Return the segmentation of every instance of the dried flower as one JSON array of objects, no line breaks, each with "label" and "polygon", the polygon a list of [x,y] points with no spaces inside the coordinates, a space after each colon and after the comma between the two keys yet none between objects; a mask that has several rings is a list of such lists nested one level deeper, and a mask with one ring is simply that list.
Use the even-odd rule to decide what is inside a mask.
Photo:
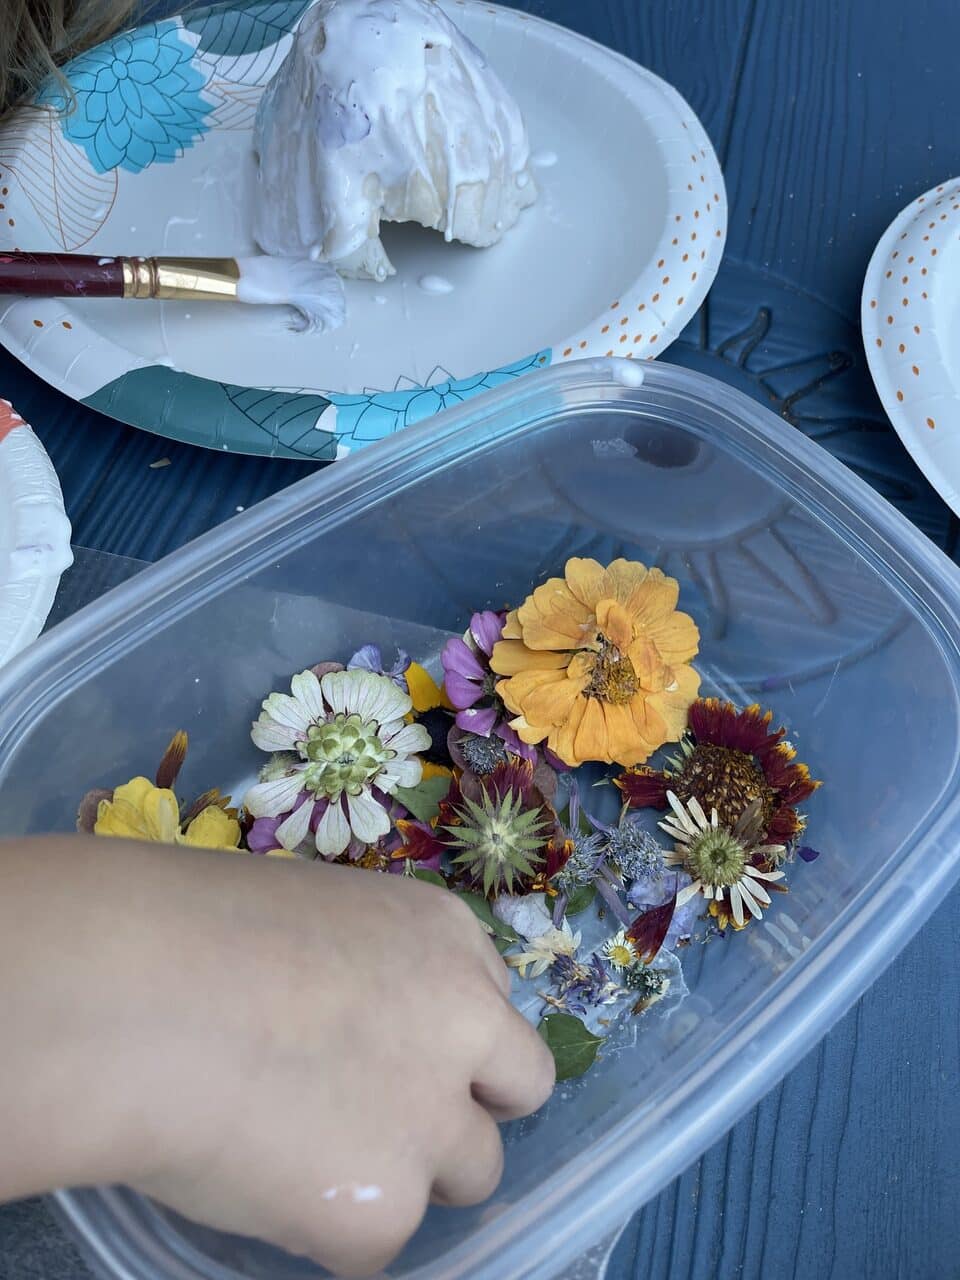
[{"label": "dried flower", "polygon": [[604,956],[614,970],[619,971],[627,970],[637,963],[638,957],[633,945],[624,928],[606,940],[602,948]]},{"label": "dried flower", "polygon": [[562,867],[553,878],[552,883],[559,892],[569,895],[578,889],[587,887],[595,881],[604,857],[603,838],[598,832],[592,832],[587,834],[579,833],[573,837],[571,853]]},{"label": "dried flower", "polygon": [[685,728],[688,709],[696,694],[700,678],[689,663],[698,650],[699,634],[693,620],[677,610],[678,582],[640,563],[618,559],[605,568],[592,559],[569,559],[562,578],[554,578],[537,588],[518,610],[509,615],[491,659],[491,668],[502,677],[495,689],[515,718],[509,723],[525,743],[543,743],[570,767],[590,760],[634,765],[644,761],[662,744],[679,739]]},{"label": "dried flower", "polygon": [[338,857],[355,841],[362,847],[374,844],[390,831],[389,798],[398,786],[413,787],[421,780],[422,763],[415,753],[429,746],[429,735],[420,725],[403,723],[412,701],[390,678],[362,670],[328,672],[319,679],[309,670],[291,679],[291,696],[273,692],[263,703],[263,709],[251,732],[254,742],[263,749],[288,753],[279,766],[275,761],[268,777],[249,790],[243,805],[254,819],[289,814],[275,832],[282,847],[297,850],[312,829],[317,852],[326,857]]},{"label": "dried flower", "polygon": [[206,804],[188,823],[182,823],[179,804],[172,790],[157,787],[144,777],[136,777],[114,790],[112,799],[101,799],[93,831],[100,836],[121,837],[168,844],[183,844],[212,849],[237,849],[240,842],[241,830],[236,815],[217,803]]},{"label": "dried flower", "polygon": [[398,649],[396,658],[391,666],[387,668],[378,645],[369,644],[361,647],[348,661],[346,670],[365,670],[389,678],[404,692],[408,692],[406,673],[411,664],[411,659],[405,651]]},{"label": "dried flower", "polygon": [[574,957],[581,944],[581,933],[574,934],[568,922],[564,920],[560,928],[551,927],[535,938],[525,943],[525,951],[505,957],[507,965],[517,969],[522,978],[537,978],[547,971],[559,957]]},{"label": "dried flower", "polygon": [[502,633],[506,613],[484,611],[472,614],[470,626],[462,638],[454,637],[447,641],[441,654],[441,661],[445,672],[444,689],[451,706],[457,711],[455,723],[464,732],[484,738],[496,735],[512,754],[535,762],[537,758],[537,750],[521,741],[505,720],[505,708],[495,690],[496,678],[490,667],[490,656]]},{"label": "dried flower", "polygon": [[505,744],[501,738],[493,734],[487,737],[465,732],[456,727],[450,731],[448,741],[451,758],[458,767],[480,776],[487,776],[499,765],[506,764],[510,758]]},{"label": "dried flower", "polygon": [[761,918],[761,904],[768,906],[771,900],[762,882],[773,882],[785,878],[782,870],[763,870],[759,863],[778,859],[783,853],[783,846],[761,844],[763,829],[762,805],[759,799],[755,799],[732,827],[720,826],[717,810],[713,809],[709,821],[697,800],[693,797],[684,805],[672,791],[666,797],[673,813],[659,824],[675,841],[674,851],[666,855],[667,864],[682,866],[693,879],[677,896],[678,904],[699,893],[709,901],[722,901],[739,927],[745,923],[744,907],[755,918]]},{"label": "dried flower", "polygon": [[667,972],[642,963],[633,966],[623,974],[621,980],[625,988],[638,996],[631,1012],[635,1015],[640,1014],[664,997],[670,988],[671,980]]},{"label": "dried flower", "polygon": [[604,855],[614,865],[626,881],[662,879],[664,867],[664,851],[656,837],[641,828],[637,820],[629,815],[628,808],[624,805],[617,826],[596,825],[604,834]]},{"label": "dried flower", "polygon": [[772,713],[753,705],[740,712],[731,704],[712,698],[696,700],[689,711],[689,732],[681,743],[681,753],[665,771],[629,770],[616,780],[630,806],[666,809],[668,788],[683,802],[695,797],[706,811],[716,808],[721,825],[731,826],[754,800],[760,801],[764,833],[770,842],[788,844],[801,832],[806,822],[796,808],[821,785],[811,777],[807,766],[795,762],[796,751],[787,741],[784,727],[771,731]]},{"label": "dried flower", "polygon": [[583,1017],[596,1008],[615,1003],[623,993],[622,988],[612,980],[600,956],[594,955],[587,964],[582,964],[569,956],[560,956],[551,967],[550,974],[554,984],[554,991],[545,997],[547,1003],[557,1009]]},{"label": "dried flower", "polygon": [[532,766],[525,760],[498,766],[491,774],[479,779],[476,798],[461,794],[449,801],[454,821],[443,828],[453,865],[461,869],[489,897],[504,891],[511,894],[521,884],[532,880],[544,858],[553,825],[551,811],[534,785]]}]

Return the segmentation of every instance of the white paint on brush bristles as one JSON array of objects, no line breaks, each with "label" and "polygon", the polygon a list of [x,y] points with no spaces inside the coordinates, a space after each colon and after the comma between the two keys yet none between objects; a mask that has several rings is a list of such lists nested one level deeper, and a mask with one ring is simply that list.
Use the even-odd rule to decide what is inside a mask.
[{"label": "white paint on brush bristles", "polygon": [[249,304],[285,305],[293,309],[299,318],[293,327],[302,332],[321,332],[338,328],[345,320],[346,306],[342,281],[330,264],[301,259],[257,256],[237,259],[240,276],[237,295],[239,301]]}]

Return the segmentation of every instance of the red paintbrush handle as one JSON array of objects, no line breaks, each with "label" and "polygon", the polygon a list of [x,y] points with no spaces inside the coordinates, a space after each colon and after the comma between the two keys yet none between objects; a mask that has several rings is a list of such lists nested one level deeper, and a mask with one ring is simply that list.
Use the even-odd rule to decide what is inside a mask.
[{"label": "red paintbrush handle", "polygon": [[52,253],[35,254],[22,252],[2,251],[0,255],[0,294],[17,294],[38,297],[122,297],[124,292],[123,259],[102,257],[91,255],[63,255]]}]

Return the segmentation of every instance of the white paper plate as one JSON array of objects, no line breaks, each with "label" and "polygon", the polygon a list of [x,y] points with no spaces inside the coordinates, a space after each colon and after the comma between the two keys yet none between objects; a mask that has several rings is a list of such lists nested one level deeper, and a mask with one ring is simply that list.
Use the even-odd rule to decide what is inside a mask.
[{"label": "white paper plate", "polygon": [[907,450],[948,505],[960,515],[960,179],[952,179],[921,196],[900,213],[879,241],[867,269],[862,296],[861,321],[868,364],[881,401]]},{"label": "white paper plate", "polygon": [[5,663],[40,634],[54,601],[61,574],[73,563],[70,545],[71,530],[64,509],[60,484],[42,444],[7,401],[0,400],[0,664]]},{"label": "white paper plate", "polygon": [[[726,200],[719,165],[701,124],[673,88],[627,59],[552,23],[474,0],[443,0],[452,17],[486,53],[518,100],[528,125],[540,198],[497,247],[477,252],[415,227],[387,227],[384,237],[399,274],[385,283],[348,282],[349,323],[333,335],[291,336],[274,309],[202,304],[19,300],[7,305],[0,321],[1,341],[52,384],[117,418],[182,440],[246,452],[325,459],[381,437],[498,383],[545,364],[595,355],[656,356],[698,309],[718,269],[726,231]],[[251,252],[252,123],[262,88],[280,66],[308,0],[252,6],[238,2],[149,25],[78,58],[68,67],[78,109],[60,121],[51,112],[21,114],[0,131],[0,246],[120,254],[245,254]],[[418,281],[439,274],[455,287],[445,295],[424,292]]]}]

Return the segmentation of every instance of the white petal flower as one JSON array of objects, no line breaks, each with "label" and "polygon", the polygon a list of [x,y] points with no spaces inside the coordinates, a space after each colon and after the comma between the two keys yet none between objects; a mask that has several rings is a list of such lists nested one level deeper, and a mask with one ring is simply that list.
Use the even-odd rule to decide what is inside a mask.
[{"label": "white petal flower", "polygon": [[244,807],[252,817],[275,817],[292,809],[303,787],[304,767],[301,765],[292,770],[289,775],[253,786],[244,798]]},{"label": "white petal flower", "polygon": [[291,681],[291,688],[293,696],[300,702],[309,715],[311,722],[322,719],[325,714],[320,682],[316,675],[312,671],[308,670],[295,675]]},{"label": "white petal flower", "polygon": [[325,857],[337,857],[346,851],[350,841],[350,827],[342,807],[342,803],[339,799],[329,804],[318,825],[315,837],[315,841],[318,852]]},{"label": "white petal flower", "polygon": [[762,907],[770,904],[771,899],[762,882],[784,879],[785,871],[778,869],[766,871],[752,864],[755,858],[778,860],[787,852],[782,845],[761,844],[763,826],[760,802],[754,801],[730,830],[719,824],[717,810],[713,808],[709,818],[694,796],[684,804],[671,790],[666,794],[671,811],[658,825],[675,840],[674,850],[665,857],[666,864],[683,867],[692,877],[691,883],[679,892],[677,899],[678,907],[698,893],[711,902],[727,903],[735,925],[742,927],[749,916],[761,919]]},{"label": "white petal flower", "polygon": [[563,955],[574,956],[581,945],[581,932],[574,934],[568,921],[564,920],[561,928],[551,928],[533,940],[528,942],[523,952],[506,957],[507,964],[518,969],[522,978],[536,978],[546,972],[558,957]]},{"label": "white petal flower", "polygon": [[347,804],[351,831],[356,838],[367,844],[373,844],[383,836],[387,835],[390,829],[390,819],[384,807],[375,800],[368,789],[364,789],[357,795],[348,795]]},{"label": "white petal flower", "polygon": [[[352,838],[363,844],[373,844],[389,832],[390,822],[383,796],[392,794],[398,786],[415,786],[422,777],[422,762],[416,753],[430,747],[430,735],[423,726],[403,722],[412,705],[409,695],[386,676],[362,669],[329,672],[318,679],[310,670],[299,673],[291,681],[292,695],[271,693],[251,734],[255,743],[267,750],[288,752],[271,761],[272,776],[251,789],[245,803],[254,818],[287,815],[278,829],[278,838],[285,848],[295,848],[306,838],[317,803],[327,804],[315,836],[318,851],[331,858],[344,853]],[[294,813],[290,812],[302,790],[311,798]]]},{"label": "white petal flower", "polygon": [[276,839],[281,847],[292,851],[297,849],[306,838],[309,831],[310,822],[315,805],[313,799],[309,798],[304,801],[276,829]]}]

